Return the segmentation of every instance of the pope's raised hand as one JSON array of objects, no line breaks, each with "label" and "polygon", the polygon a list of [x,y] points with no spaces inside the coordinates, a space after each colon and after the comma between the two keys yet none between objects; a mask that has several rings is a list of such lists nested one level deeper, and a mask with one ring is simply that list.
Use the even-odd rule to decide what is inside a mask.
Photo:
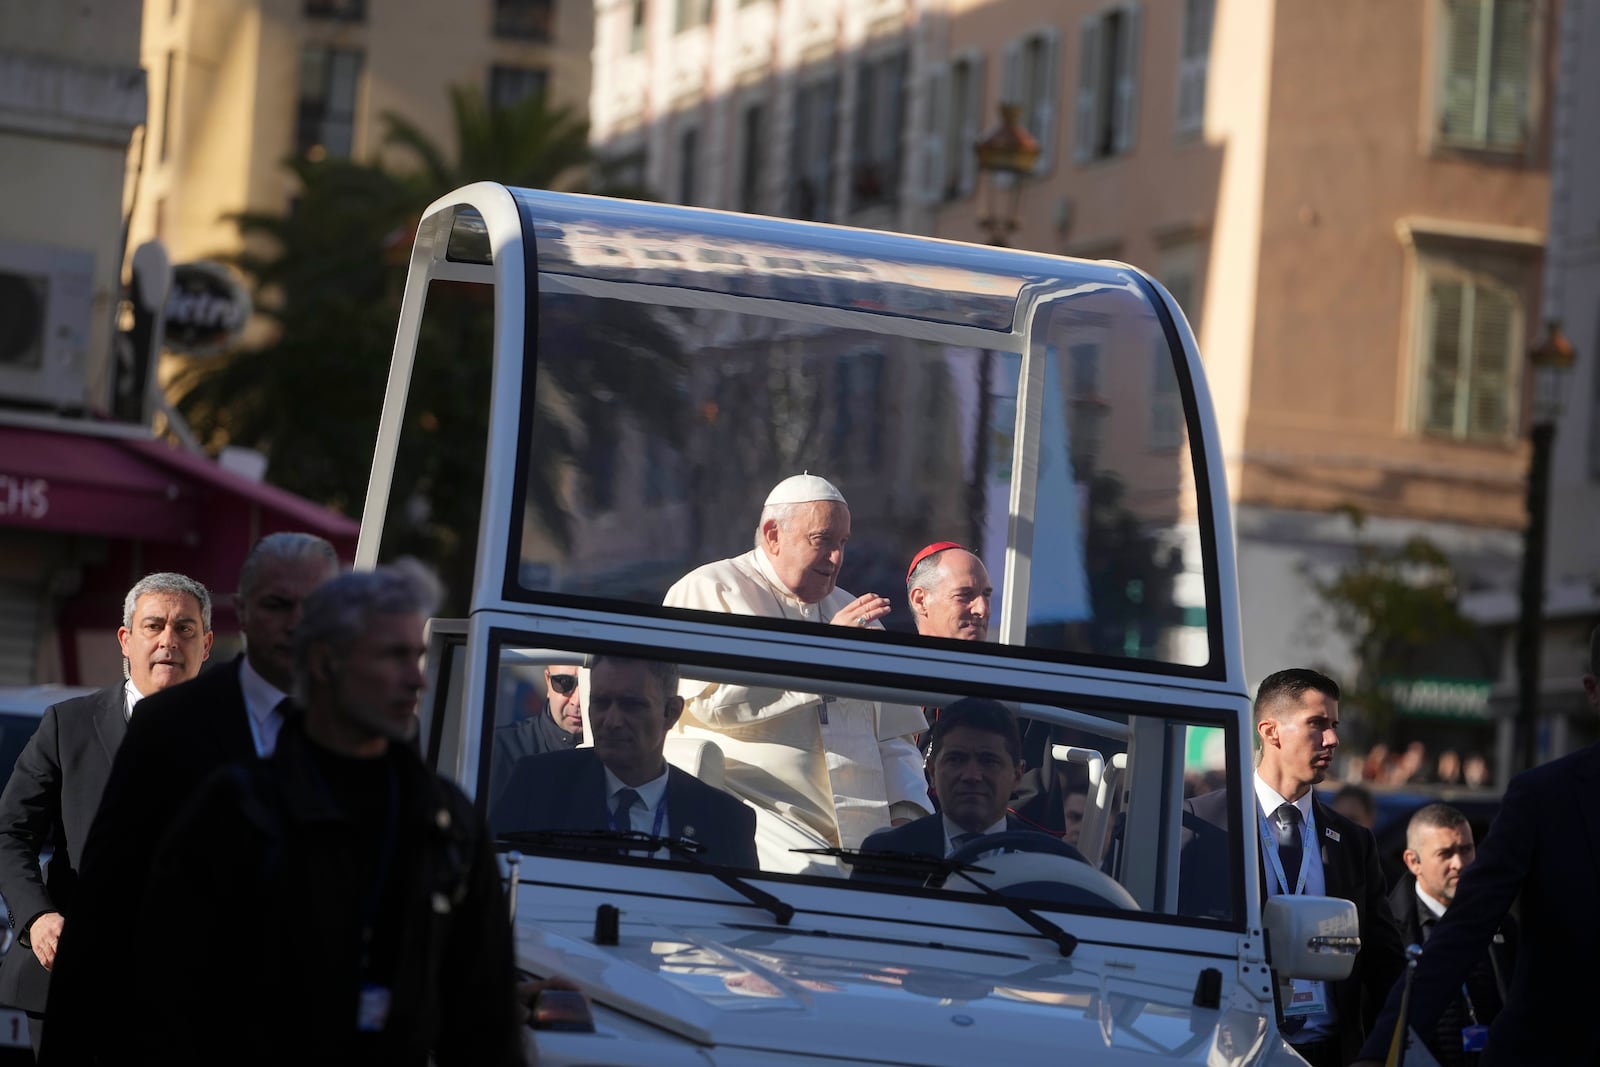
[{"label": "pope's raised hand", "polygon": [[867,593],[857,597],[846,605],[831,620],[832,625],[860,627],[880,626],[879,620],[891,612],[891,602],[885,597],[872,593]]}]

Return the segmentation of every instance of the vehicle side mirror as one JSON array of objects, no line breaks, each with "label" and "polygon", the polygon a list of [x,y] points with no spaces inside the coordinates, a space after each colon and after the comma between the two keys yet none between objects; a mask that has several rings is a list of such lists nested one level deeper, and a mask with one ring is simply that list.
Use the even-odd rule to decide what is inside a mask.
[{"label": "vehicle side mirror", "polygon": [[1269,898],[1264,908],[1264,925],[1270,962],[1281,979],[1343,980],[1350,975],[1360,944],[1358,914],[1354,903],[1340,898],[1294,895]]}]

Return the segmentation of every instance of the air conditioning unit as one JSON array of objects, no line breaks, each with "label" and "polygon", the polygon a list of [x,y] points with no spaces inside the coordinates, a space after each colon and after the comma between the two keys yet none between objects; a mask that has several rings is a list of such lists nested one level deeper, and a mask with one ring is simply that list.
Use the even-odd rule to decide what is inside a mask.
[{"label": "air conditioning unit", "polygon": [[0,240],[0,403],[13,402],[62,408],[80,408],[85,404],[89,338],[93,303],[93,252]]}]

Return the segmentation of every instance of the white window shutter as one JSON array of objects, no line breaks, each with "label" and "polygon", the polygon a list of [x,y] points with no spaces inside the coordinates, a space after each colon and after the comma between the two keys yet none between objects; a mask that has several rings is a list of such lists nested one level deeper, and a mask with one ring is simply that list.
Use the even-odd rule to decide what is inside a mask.
[{"label": "white window shutter", "polygon": [[1489,146],[1497,148],[1516,148],[1524,144],[1528,135],[1528,105],[1530,76],[1533,68],[1533,8],[1529,0],[1499,0],[1495,8],[1486,136]]},{"label": "white window shutter", "polygon": [[1019,39],[1008,42],[1004,48],[1000,99],[1002,103],[1019,104],[1023,102],[1024,91],[1022,73],[1025,40]]},{"label": "white window shutter", "polygon": [[982,53],[973,53],[969,59],[969,74],[966,84],[966,100],[952,101],[952,107],[963,108],[960,144],[952,149],[960,153],[959,181],[956,195],[962,197],[970,195],[976,187],[977,173],[976,146],[982,135],[986,78],[986,56]]},{"label": "white window shutter", "polygon": [[1132,2],[1123,8],[1124,26],[1121,54],[1116,58],[1117,78],[1115,87],[1114,128],[1114,142],[1116,155],[1122,155],[1131,152],[1136,141],[1137,127],[1139,69],[1142,15],[1140,5]]},{"label": "white window shutter", "polygon": [[933,67],[925,82],[925,88],[928,118],[919,167],[919,195],[923,204],[937,204],[943,200],[946,168],[946,152],[945,135],[949,125],[948,117],[951,104],[949,97],[951,82],[949,69],[942,63]]},{"label": "white window shutter", "polygon": [[1038,139],[1040,151],[1034,174],[1043,176],[1054,168],[1058,103],[1060,92],[1060,35],[1057,28],[1049,27],[1041,32],[1042,46],[1041,51],[1040,90],[1035,101],[1035,114],[1030,117],[1030,129]]},{"label": "white window shutter", "polygon": [[1440,95],[1440,133],[1446,141],[1471,143],[1481,135],[1478,118],[1481,89],[1479,78],[1479,46],[1486,0],[1449,0],[1446,6],[1446,46]]},{"label": "white window shutter", "polygon": [[1100,75],[1100,42],[1101,20],[1099,16],[1089,16],[1082,20],[1080,28],[1080,59],[1074,127],[1074,160],[1081,163],[1094,159],[1098,110],[1098,87]]}]

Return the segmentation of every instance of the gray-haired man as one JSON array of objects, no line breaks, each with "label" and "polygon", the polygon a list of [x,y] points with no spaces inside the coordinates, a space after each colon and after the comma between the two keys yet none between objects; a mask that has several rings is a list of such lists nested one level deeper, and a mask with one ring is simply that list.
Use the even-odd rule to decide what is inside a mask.
[{"label": "gray-haired man", "polygon": [[251,549],[241,569],[237,607],[246,647],[236,660],[144,701],[115,762],[84,850],[73,934],[65,937],[48,1004],[53,1036],[40,1049],[43,1062],[91,1063],[97,1053],[108,1060],[118,1059],[122,1027],[136,1027],[125,991],[126,961],[137,956],[148,930],[126,920],[127,908],[141,897],[151,855],[178,810],[209,773],[223,764],[271,754],[282,719],[280,708],[292,686],[293,633],[306,597],[338,571],[339,561],[332,544],[308,533],[286,532],[265,536]]},{"label": "gray-haired man", "polygon": [[[145,697],[194,678],[212,648],[211,598],[203,585],[183,575],[165,572],[145,576],[126,593],[118,638],[124,658],[125,682],[47,708],[0,796],[0,889],[19,943],[0,966],[0,1001],[27,1012],[35,1050],[41,1040],[51,972],[72,899],[85,841],[135,705]],[[47,847],[53,848],[47,874],[41,871],[40,856]]]},{"label": "gray-haired man", "polygon": [[[310,595],[295,637],[295,693],[304,713],[287,716],[272,758],[219,771],[190,799],[154,859],[145,898],[147,911],[181,902],[186,940],[183,950],[151,952],[134,994],[154,1055],[169,1063],[366,1063],[517,1064],[522,1062],[507,910],[483,820],[460,790],[429,770],[409,743],[416,731],[416,701],[423,687],[424,621],[437,604],[437,583],[420,566],[401,564],[338,577]],[[293,916],[294,937],[264,917]]]}]

